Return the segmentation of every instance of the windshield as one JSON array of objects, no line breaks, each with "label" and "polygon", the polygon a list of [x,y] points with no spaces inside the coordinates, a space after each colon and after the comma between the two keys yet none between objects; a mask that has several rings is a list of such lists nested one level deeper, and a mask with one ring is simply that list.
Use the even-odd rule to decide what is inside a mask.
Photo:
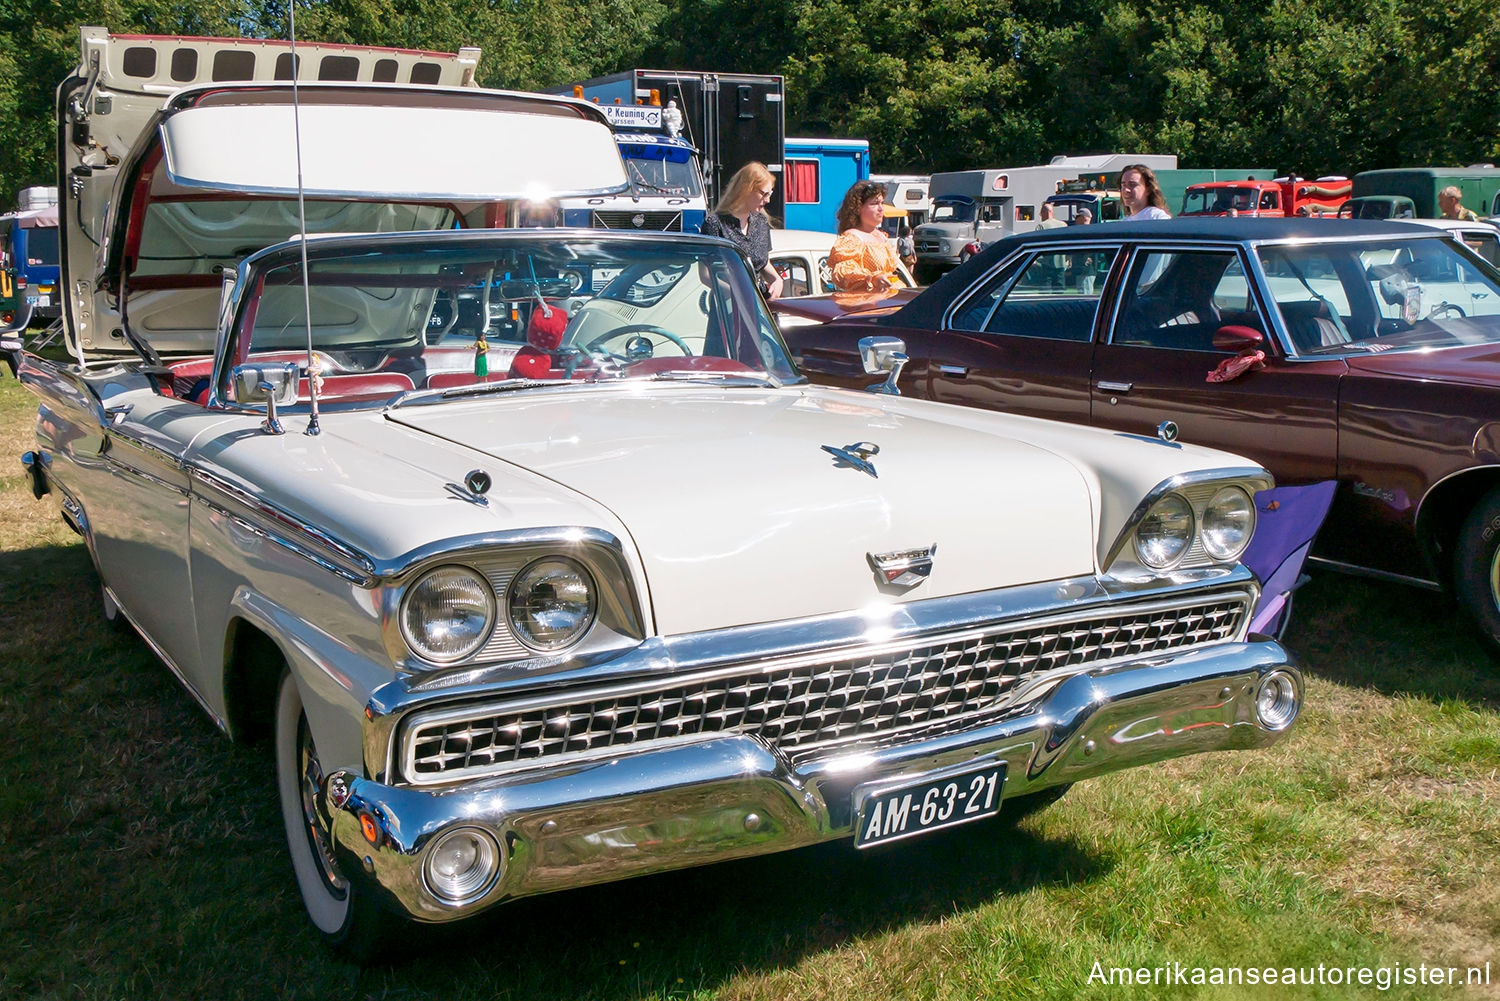
[{"label": "windshield", "polygon": [[973,221],[975,212],[975,203],[968,200],[956,200],[938,199],[934,204],[930,221],[939,223],[950,222],[968,222]]},{"label": "windshield", "polygon": [[1274,301],[1299,353],[1323,355],[1500,342],[1500,271],[1452,239],[1436,238],[1264,247],[1259,250],[1260,262]]},{"label": "windshield", "polygon": [[684,148],[655,146],[631,143],[619,145],[626,168],[627,175],[639,194],[675,195],[685,197],[699,197],[702,193],[701,175],[690,152]]},{"label": "windshield", "polygon": [[1227,214],[1232,210],[1236,212],[1249,212],[1257,207],[1259,190],[1252,187],[1230,187],[1224,188],[1189,189],[1185,195],[1181,215],[1212,214]]},{"label": "windshield", "polygon": [[[403,239],[368,240],[334,246],[310,244],[309,287],[313,351],[323,376],[324,401],[382,402],[406,390],[475,391],[550,383],[580,383],[637,378],[727,381],[777,385],[801,380],[742,259],[733,248],[698,238],[636,238],[571,229],[419,234]],[[241,305],[229,355],[238,362],[306,361],[307,321],[299,261],[293,260],[252,272],[249,287],[260,290]]]},{"label": "windshield", "polygon": [[27,266],[57,266],[59,261],[58,231],[56,227],[38,227],[27,231],[26,244]]}]

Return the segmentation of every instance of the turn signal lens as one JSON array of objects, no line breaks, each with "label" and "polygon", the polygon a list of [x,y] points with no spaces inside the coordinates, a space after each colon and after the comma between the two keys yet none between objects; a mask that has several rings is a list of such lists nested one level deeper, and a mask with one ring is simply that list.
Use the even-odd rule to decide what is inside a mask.
[{"label": "turn signal lens", "polygon": [[487,832],[474,828],[461,828],[442,835],[429,849],[423,867],[427,888],[437,897],[448,904],[463,904],[480,896],[492,885],[501,867],[501,854],[495,841]]},{"label": "turn signal lens", "polygon": [[1300,693],[1295,679],[1289,674],[1277,670],[1263,679],[1256,694],[1255,709],[1262,726],[1269,730],[1280,731],[1289,727],[1296,718],[1300,709]]}]

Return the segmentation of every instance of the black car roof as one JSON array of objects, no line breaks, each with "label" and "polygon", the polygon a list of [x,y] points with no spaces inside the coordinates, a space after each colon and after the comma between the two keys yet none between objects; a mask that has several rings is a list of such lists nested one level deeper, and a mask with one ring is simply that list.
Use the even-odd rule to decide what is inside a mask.
[{"label": "black car roof", "polygon": [[1253,218],[1218,216],[1189,216],[1157,221],[1115,222],[1038,230],[1006,238],[986,249],[988,253],[1000,246],[1012,247],[1038,240],[1066,242],[1129,239],[1202,239],[1244,241],[1257,241],[1291,239],[1301,240],[1422,235],[1410,224],[1387,220],[1370,220],[1294,218]]},{"label": "black car roof", "polygon": [[1445,229],[1392,220],[1366,220],[1323,218],[1254,218],[1218,216],[1192,216],[1167,220],[1099,223],[1040,229],[999,240],[934,283],[930,289],[882,321],[892,325],[935,330],[948,303],[994,263],[1005,258],[1020,248],[1106,241],[1217,241],[1221,242],[1314,241],[1329,239],[1375,239],[1397,237],[1447,239]]}]

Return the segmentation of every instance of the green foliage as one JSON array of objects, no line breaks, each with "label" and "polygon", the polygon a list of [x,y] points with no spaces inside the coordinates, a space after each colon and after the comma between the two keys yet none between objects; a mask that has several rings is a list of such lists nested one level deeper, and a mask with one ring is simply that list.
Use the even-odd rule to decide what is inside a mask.
[{"label": "green foliage", "polygon": [[[1056,154],[1111,150],[1178,153],[1184,166],[1266,163],[1307,175],[1429,163],[1465,164],[1500,157],[1500,91],[1486,84],[1500,72],[1500,35],[1483,0],[1435,4],[1413,0],[1226,0],[793,0],[456,0],[441,5],[416,0],[306,0],[297,6],[299,35],[309,39],[442,50],[481,46],[480,83],[514,89],[545,88],[641,65],[785,74],[789,133],[869,138],[878,169],[928,171],[1044,161]],[[22,185],[52,182],[54,87],[77,61],[77,26],[102,23],[117,31],[283,37],[288,0],[9,0],[0,7],[0,205]]]}]

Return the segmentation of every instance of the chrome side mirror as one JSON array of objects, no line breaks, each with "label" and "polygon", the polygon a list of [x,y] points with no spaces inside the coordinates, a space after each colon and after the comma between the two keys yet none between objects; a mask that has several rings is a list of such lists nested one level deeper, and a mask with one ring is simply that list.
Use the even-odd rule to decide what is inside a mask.
[{"label": "chrome side mirror", "polygon": [[886,381],[867,388],[869,392],[885,395],[901,395],[896,383],[902,368],[909,359],[905,352],[905,344],[901,339],[889,336],[872,336],[859,339],[858,345],[865,373],[871,374],[887,373]]},{"label": "chrome side mirror", "polygon": [[248,364],[237,366],[232,370],[231,377],[236,400],[246,405],[265,401],[267,408],[267,417],[262,426],[268,433],[283,434],[276,410],[278,405],[290,405],[296,402],[299,388],[299,373],[297,364],[292,362]]}]

